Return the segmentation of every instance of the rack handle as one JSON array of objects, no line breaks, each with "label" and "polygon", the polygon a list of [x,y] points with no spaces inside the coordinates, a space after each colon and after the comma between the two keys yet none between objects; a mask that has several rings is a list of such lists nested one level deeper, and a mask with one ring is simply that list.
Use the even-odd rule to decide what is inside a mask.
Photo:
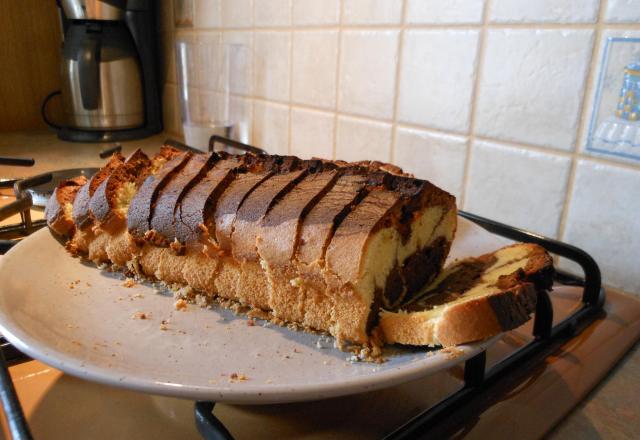
[{"label": "rack handle", "polygon": [[550,252],[574,261],[580,265],[584,273],[585,284],[582,301],[587,304],[602,307],[605,301],[605,296],[604,291],[601,287],[601,272],[595,260],[587,253],[581,249],[554,239],[550,238],[518,228],[510,226],[469,213],[465,211],[458,211],[459,215],[477,224],[488,231],[516,241],[535,243],[544,247]]}]

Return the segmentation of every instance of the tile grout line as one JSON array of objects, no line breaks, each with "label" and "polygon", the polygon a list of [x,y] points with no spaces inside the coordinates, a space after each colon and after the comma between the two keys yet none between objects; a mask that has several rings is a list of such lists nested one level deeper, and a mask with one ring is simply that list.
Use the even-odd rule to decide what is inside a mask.
[{"label": "tile grout line", "polygon": [[344,2],[340,1],[338,15],[338,26],[337,30],[338,34],[337,53],[336,52],[337,59],[335,77],[335,88],[334,97],[335,99],[333,113],[334,125],[333,129],[332,158],[335,161],[337,153],[337,147],[339,104],[340,76],[342,61],[341,63],[343,32],[342,22],[343,18]]},{"label": "tile grout line", "polygon": [[459,206],[464,208],[467,201],[467,190],[469,183],[469,178],[472,155],[472,145],[476,138],[475,134],[477,114],[477,103],[479,96],[479,92],[482,70],[484,63],[485,50],[487,38],[487,26],[489,6],[490,0],[486,0],[483,6],[482,19],[482,27],[480,30],[477,51],[477,57],[475,65],[475,75],[471,99],[471,109],[469,117],[469,122],[468,135],[466,149],[466,157],[464,166],[462,187]]},{"label": "tile grout line", "polygon": [[400,78],[403,58],[403,52],[405,33],[405,28],[407,9],[407,0],[403,0],[401,12],[401,24],[397,46],[397,57],[395,73],[394,96],[394,100],[392,114],[392,121],[390,145],[389,147],[388,158],[389,163],[394,163],[395,159],[395,155],[397,132],[397,115],[399,103],[400,87]]},{"label": "tile grout line", "polygon": [[[293,72],[293,57],[294,31],[291,27],[289,42],[289,74],[288,113],[288,127],[287,150],[289,155],[291,155],[293,147],[292,144],[292,115],[293,111],[292,102],[292,94]],[[293,11],[292,0],[288,0],[289,16],[289,22],[291,26],[293,22]]]},{"label": "tile grout line", "polygon": [[[397,30],[402,27],[407,29],[426,30],[459,29],[481,30],[485,28],[498,29],[548,30],[585,29],[591,29],[600,24],[604,29],[635,30],[640,29],[640,23],[600,23],[596,22],[568,23],[545,23],[537,22],[515,23],[499,23],[486,21],[486,24],[482,23],[411,23],[377,24],[373,23],[361,24],[337,25],[333,24],[276,26],[262,26],[197,28],[198,31],[207,32],[224,31],[245,31],[250,30],[280,32],[295,30],[336,30],[340,28],[346,30]],[[179,28],[183,32],[189,32],[191,28]]]},{"label": "tile grout line", "polygon": [[[553,156],[569,158],[573,156],[573,152],[542,146],[530,144],[514,140],[496,138],[474,134],[474,140],[495,143],[507,148],[524,150]],[[430,132],[430,133],[459,137],[469,137],[469,134],[421,125],[399,122],[398,127]],[[601,156],[589,155],[583,155],[579,157],[603,164],[611,166],[616,166],[635,171],[639,171],[638,165]],[[382,119],[355,114],[342,112],[337,115],[342,116],[362,121],[369,122],[380,123],[391,125],[391,120]],[[294,109],[305,110],[330,114],[335,112],[330,109],[302,104],[295,102],[291,104]],[[274,104],[287,105],[287,102],[255,97],[255,101]]]},{"label": "tile grout line", "polygon": [[[255,95],[257,71],[256,61],[255,26],[254,13],[255,15],[255,2],[251,1],[251,19],[250,36],[249,40],[251,45],[251,81],[250,79],[251,87],[249,96],[251,97],[251,126],[250,145],[256,145],[256,102]],[[221,4],[220,8],[222,13],[222,0],[220,3]],[[220,18],[222,24],[222,15],[221,13]],[[225,32],[223,29],[221,32]]]},{"label": "tile grout line", "polygon": [[565,186],[565,195],[559,221],[556,230],[558,240],[563,240],[566,232],[569,212],[574,190],[577,165],[578,160],[582,158],[581,145],[584,132],[590,112],[587,106],[596,104],[588,99],[596,86],[594,82],[598,65],[598,59],[600,55],[600,47],[603,31],[603,24],[605,13],[604,1],[600,1],[599,8],[598,19],[595,28],[595,32],[593,39],[592,57],[585,80],[586,84],[580,107],[582,111],[576,129],[576,141],[571,156],[571,162],[569,172]]}]

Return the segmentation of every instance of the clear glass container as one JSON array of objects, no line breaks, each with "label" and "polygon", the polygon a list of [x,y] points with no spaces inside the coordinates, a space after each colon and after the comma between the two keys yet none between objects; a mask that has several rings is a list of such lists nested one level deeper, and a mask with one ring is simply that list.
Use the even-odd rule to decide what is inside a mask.
[{"label": "clear glass container", "polygon": [[197,41],[195,38],[184,37],[176,42],[176,60],[178,91],[184,135],[186,144],[206,152],[211,135],[219,135],[248,143],[247,121],[232,117],[230,106],[234,77],[249,57],[248,48],[241,44],[227,44],[223,45],[218,42]]}]

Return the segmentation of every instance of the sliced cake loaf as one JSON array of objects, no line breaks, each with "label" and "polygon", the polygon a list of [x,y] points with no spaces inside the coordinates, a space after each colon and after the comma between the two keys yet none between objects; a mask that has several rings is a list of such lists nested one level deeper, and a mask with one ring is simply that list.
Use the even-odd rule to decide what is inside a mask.
[{"label": "sliced cake loaf", "polygon": [[427,287],[421,292],[418,298],[400,307],[398,311],[382,310],[379,325],[386,342],[412,345],[449,346],[485,339],[519,326],[528,320],[535,309],[538,290],[551,289],[553,273],[552,259],[542,247],[534,244],[516,244],[479,257],[461,260],[449,266]]},{"label": "sliced cake loaf", "polygon": [[73,204],[78,192],[87,182],[86,176],[80,176],[71,179],[63,180],[54,191],[45,210],[45,218],[49,227],[57,234],[63,236],[72,235],[75,226],[72,215],[73,209]]},{"label": "sliced cake loaf", "polygon": [[180,286],[187,286],[211,298],[218,296],[267,312],[275,319],[330,332],[341,342],[368,343],[381,306],[392,310],[400,304],[408,304],[441,270],[456,230],[455,198],[425,181],[409,177],[396,167],[375,162],[364,162],[357,165],[319,160],[301,160],[295,157],[250,154],[239,156],[214,153],[205,155],[166,150],[150,160],[138,152],[101,173],[105,176],[94,191],[89,206],[93,237],[89,241],[88,257],[97,263],[108,262],[144,276]]}]

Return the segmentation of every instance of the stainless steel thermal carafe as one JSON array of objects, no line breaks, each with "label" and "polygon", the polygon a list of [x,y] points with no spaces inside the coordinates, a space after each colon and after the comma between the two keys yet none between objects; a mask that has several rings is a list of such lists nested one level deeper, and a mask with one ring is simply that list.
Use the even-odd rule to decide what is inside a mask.
[{"label": "stainless steel thermal carafe", "polygon": [[68,31],[65,41],[62,60],[62,97],[67,126],[85,130],[107,130],[133,128],[144,124],[144,105],[140,67],[134,43],[129,33],[122,22],[87,22],[75,24]]}]

